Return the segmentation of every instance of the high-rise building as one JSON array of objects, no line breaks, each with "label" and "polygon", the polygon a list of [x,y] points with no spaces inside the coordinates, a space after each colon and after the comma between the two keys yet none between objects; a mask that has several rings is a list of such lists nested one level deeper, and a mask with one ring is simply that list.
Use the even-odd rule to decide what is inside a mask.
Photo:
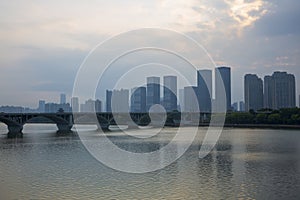
[{"label": "high-rise building", "polygon": [[239,111],[244,112],[245,110],[245,103],[242,101],[240,101],[239,104]]},{"label": "high-rise building", "polygon": [[233,112],[234,111],[238,111],[238,102],[234,102],[232,105]]},{"label": "high-rise building", "polygon": [[60,104],[66,104],[66,94],[62,93],[61,95],[60,93]]},{"label": "high-rise building", "polygon": [[106,90],[106,112],[112,112],[111,102],[112,98],[112,91],[108,90]]},{"label": "high-rise building", "polygon": [[199,112],[199,107],[197,95],[198,91],[198,87],[192,86],[187,86],[189,87],[184,87],[184,106],[185,112]]},{"label": "high-rise building", "polygon": [[200,112],[211,112],[212,100],[212,71],[210,70],[198,70],[197,75],[197,83],[198,91],[197,98],[198,96],[199,106]]},{"label": "high-rise building", "polygon": [[111,108],[112,112],[119,113],[128,113],[129,111],[129,90],[125,89],[120,89],[122,90],[114,90],[112,91],[111,102]]},{"label": "high-rise building", "polygon": [[39,100],[39,103],[38,112],[43,113],[45,112],[45,101],[43,100]]},{"label": "high-rise building", "polygon": [[276,109],[285,108],[291,108],[296,106],[295,78],[293,74],[289,74],[286,72],[274,72],[272,76],[265,76],[264,81],[265,81],[264,90],[264,104],[266,108]]},{"label": "high-rise building", "polygon": [[84,112],[95,112],[95,101],[91,99],[89,99],[85,102],[84,107]]},{"label": "high-rise building", "polygon": [[158,77],[147,77],[147,83],[146,100],[146,106],[147,112],[150,108],[150,107],[156,104],[160,104],[160,78]]},{"label": "high-rise building", "polygon": [[102,110],[102,103],[98,98],[95,102],[95,112],[101,112]]},{"label": "high-rise building", "polygon": [[[228,67],[217,67],[215,71],[215,87],[216,95],[215,93],[216,99],[216,101],[218,110],[224,110],[223,108],[224,102],[226,99],[226,103],[225,105],[227,110],[231,110],[231,69]],[[223,91],[225,90],[225,96],[223,92]]]},{"label": "high-rise building", "polygon": [[85,102],[85,103],[80,105],[80,112],[101,112],[102,110],[102,103],[99,99],[95,100],[90,99],[86,101]]},{"label": "high-rise building", "polygon": [[137,88],[133,88],[131,92],[131,97],[130,102],[131,100],[131,112],[146,112],[146,87],[135,87]]},{"label": "high-rise building", "polygon": [[252,109],[256,111],[263,108],[263,82],[261,78],[254,74],[246,74],[244,77],[244,96],[245,106],[245,110],[248,111]]},{"label": "high-rise building", "polygon": [[71,100],[71,104],[72,112],[79,112],[79,98],[77,97],[72,97]]},{"label": "high-rise building", "polygon": [[182,113],[183,112],[185,111],[184,104],[184,89],[179,89],[179,102],[178,111],[179,109]]},{"label": "high-rise building", "polygon": [[167,112],[171,112],[172,111],[177,110],[177,77],[175,76],[164,76],[163,78],[164,80],[163,95],[163,104]]}]

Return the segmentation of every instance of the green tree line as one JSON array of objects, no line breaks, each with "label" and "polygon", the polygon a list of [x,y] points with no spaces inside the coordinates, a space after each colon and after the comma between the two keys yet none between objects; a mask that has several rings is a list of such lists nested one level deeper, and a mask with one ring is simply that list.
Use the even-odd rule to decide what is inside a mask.
[{"label": "green tree line", "polygon": [[226,123],[229,124],[273,124],[294,125],[300,125],[300,108],[282,108],[284,109],[275,110],[271,110],[267,109],[261,110],[254,112],[255,111],[251,110],[248,112],[233,112],[227,113],[226,118]]}]

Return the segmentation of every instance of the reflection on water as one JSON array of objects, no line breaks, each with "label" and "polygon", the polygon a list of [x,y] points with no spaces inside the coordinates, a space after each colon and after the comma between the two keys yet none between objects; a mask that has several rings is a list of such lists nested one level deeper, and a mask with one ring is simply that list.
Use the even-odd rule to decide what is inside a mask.
[{"label": "reflection on water", "polygon": [[[76,134],[58,135],[55,126],[47,125],[30,125],[25,127],[23,138],[8,139],[5,133],[6,129],[1,124],[0,147],[0,199],[147,199],[284,199],[300,199],[300,136],[299,131],[247,129],[225,129],[215,149],[203,159],[198,158],[200,146],[206,128],[201,128],[195,142],[181,158],[162,170],[144,174],[131,174],[119,172],[109,168],[95,160],[84,147]],[[176,129],[168,128],[156,137],[141,140],[126,136],[115,132],[111,133],[110,138],[119,147],[132,152],[150,152],[158,149],[167,144],[173,137]]]}]

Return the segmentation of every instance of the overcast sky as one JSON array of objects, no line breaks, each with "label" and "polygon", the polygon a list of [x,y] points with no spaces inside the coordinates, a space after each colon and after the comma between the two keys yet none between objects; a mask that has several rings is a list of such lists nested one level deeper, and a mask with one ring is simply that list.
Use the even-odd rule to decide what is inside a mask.
[{"label": "overcast sky", "polygon": [[225,65],[232,67],[232,102],[243,100],[243,76],[247,73],[255,73],[262,77],[271,74],[275,71],[286,71],[296,76],[297,97],[300,93],[300,28],[299,24],[300,16],[300,0],[294,0],[151,0],[113,0],[107,1],[97,0],[56,0],[48,1],[18,0],[9,1],[1,0],[0,7],[0,105],[20,105],[36,107],[40,98],[49,101],[58,101],[60,92],[65,92],[70,96],[72,92],[73,84],[77,71],[82,62],[87,55],[96,45],[114,35],[131,30],[147,27],[164,28],[174,30],[188,35],[204,46],[217,65]]}]

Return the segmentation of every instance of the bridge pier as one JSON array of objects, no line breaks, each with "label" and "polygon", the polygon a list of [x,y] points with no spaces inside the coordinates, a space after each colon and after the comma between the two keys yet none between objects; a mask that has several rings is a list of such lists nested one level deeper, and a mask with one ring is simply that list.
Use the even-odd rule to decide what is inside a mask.
[{"label": "bridge pier", "polygon": [[109,123],[100,123],[100,121],[97,125],[99,130],[105,131],[109,131]]},{"label": "bridge pier", "polygon": [[73,126],[72,124],[57,124],[58,131],[61,132],[65,133],[72,132],[71,130]]},{"label": "bridge pier", "polygon": [[23,135],[22,130],[23,130],[23,126],[21,125],[8,125],[8,134],[7,134],[9,138],[19,137]]},{"label": "bridge pier", "polygon": [[22,133],[23,127],[22,125],[8,125],[8,129],[9,133]]}]

